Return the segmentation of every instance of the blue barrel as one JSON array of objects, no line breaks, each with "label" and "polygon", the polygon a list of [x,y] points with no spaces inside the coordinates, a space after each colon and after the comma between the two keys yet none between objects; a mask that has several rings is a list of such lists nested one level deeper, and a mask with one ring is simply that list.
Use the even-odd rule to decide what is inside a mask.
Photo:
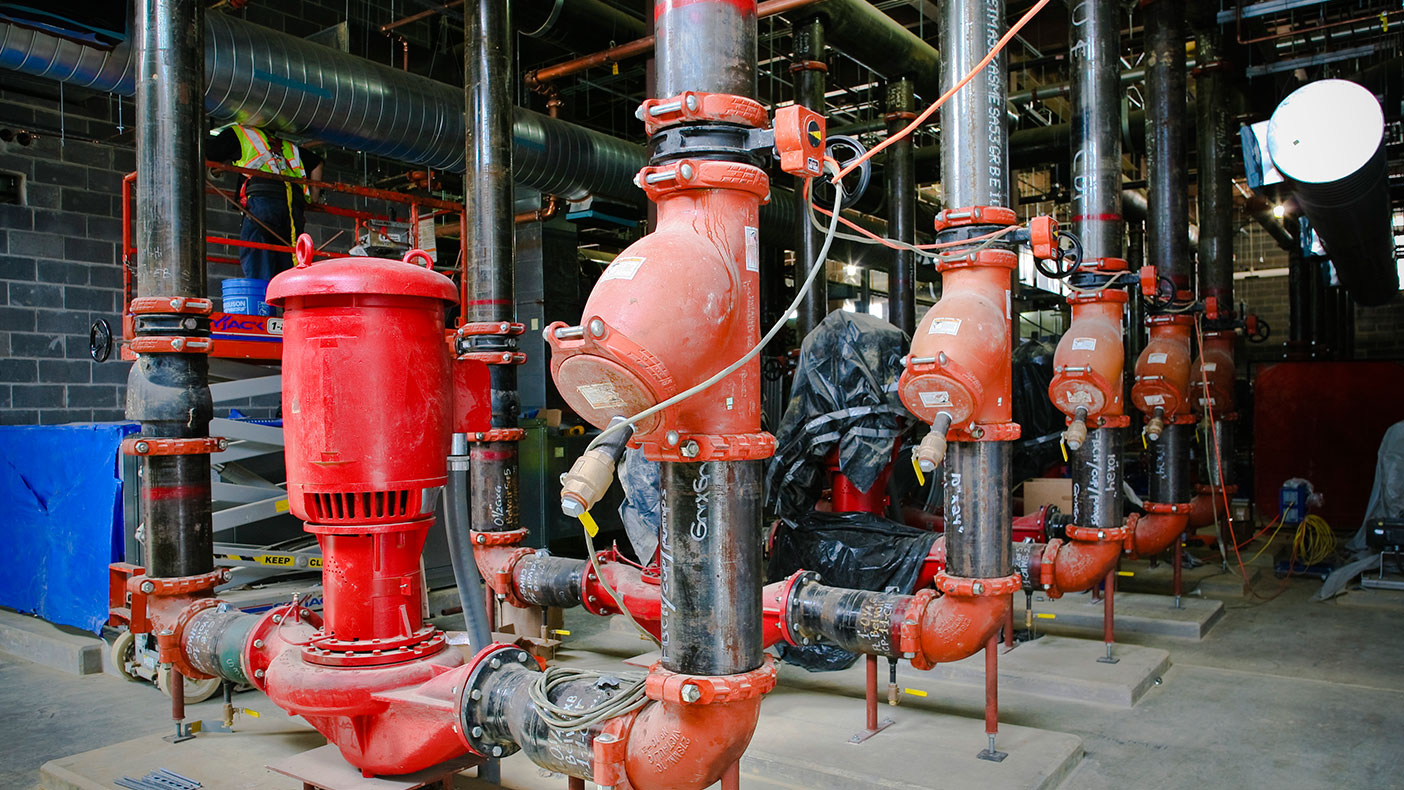
[{"label": "blue barrel", "polygon": [[263,279],[241,278],[230,278],[222,281],[222,305],[224,313],[235,314],[269,316],[273,314],[272,307],[265,302],[266,289],[269,281]]}]

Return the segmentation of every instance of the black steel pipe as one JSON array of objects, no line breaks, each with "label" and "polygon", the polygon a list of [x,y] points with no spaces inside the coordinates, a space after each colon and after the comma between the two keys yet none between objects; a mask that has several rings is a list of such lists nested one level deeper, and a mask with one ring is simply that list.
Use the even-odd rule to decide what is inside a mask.
[{"label": "black steel pipe", "polygon": [[1148,116],[1146,125],[1149,216],[1147,220],[1147,251],[1150,264],[1156,267],[1158,275],[1170,279],[1180,291],[1192,289],[1190,253],[1184,236],[1188,224],[1188,187],[1185,140],[1186,97],[1185,46],[1187,26],[1183,4],[1169,0],[1155,0],[1146,9],[1147,100]]},{"label": "black steel pipe", "polygon": [[655,11],[656,65],[657,92],[659,98],[673,97],[686,91],[698,91],[728,94],[752,98],[756,95],[757,32],[756,4],[752,2],[693,0],[689,2],[658,3]]},{"label": "black steel pipe", "polygon": [[1070,65],[1072,72],[1072,132],[1076,145],[1072,158],[1071,212],[1076,231],[1082,243],[1085,259],[1122,258],[1122,188],[1121,111],[1119,81],[1121,7],[1115,3],[1076,0],[1069,3],[1070,25]]},{"label": "black steel pipe", "polygon": [[762,664],[761,622],[762,538],[761,463],[757,461],[715,462],[697,463],[663,462],[661,467],[664,502],[660,541],[661,562],[662,662],[666,669],[687,674],[722,675],[749,672]]},{"label": "black steel pipe", "polygon": [[601,43],[613,42],[621,44],[645,37],[651,33],[651,26],[642,19],[599,0],[552,0],[548,2],[525,2],[514,4],[515,25],[522,34],[534,39],[548,42],[575,51],[592,50],[600,47]]},{"label": "black steel pipe", "polygon": [[[793,27],[794,65],[797,69],[794,76],[795,102],[821,113],[825,112],[825,70],[806,67],[823,61],[825,52],[825,26],[822,19],[815,17]],[[800,218],[794,225],[796,235],[793,280],[797,288],[803,282],[822,245],[821,233],[805,220],[808,210],[802,184],[798,184],[793,195],[796,216]],[[801,341],[821,323],[828,313],[828,276],[818,276],[798,306],[796,324],[798,337]]]},{"label": "black steel pipe", "polygon": [[[1007,115],[1004,111],[1006,92],[1006,55],[1002,52],[940,109],[942,185],[945,206],[953,208],[977,206],[1010,206]],[[1005,33],[1005,0],[951,0],[945,3],[943,23],[940,30],[941,84],[944,89],[953,86],[986,55],[992,43]]]},{"label": "black steel pipe", "polygon": [[[914,150],[911,138],[906,137],[887,148],[885,175],[887,193],[889,237],[909,244],[915,243],[915,211],[916,195]],[[889,252],[888,279],[888,321],[911,337],[915,330],[915,253],[903,250]],[[890,82],[887,87],[886,102],[889,134],[894,134],[910,122],[916,111],[914,84],[910,79],[903,78]]]},{"label": "black steel pipe", "polygon": [[235,684],[248,684],[252,682],[244,665],[244,652],[248,638],[261,617],[256,615],[220,606],[202,611],[193,616],[184,630],[183,652],[193,667],[208,675],[218,677]]},{"label": "black steel pipe", "polygon": [[1070,455],[1070,473],[1073,489],[1072,517],[1074,525],[1101,528],[1114,528],[1122,526],[1124,517],[1121,462],[1121,428],[1098,428],[1089,431],[1081,447]]},{"label": "black steel pipe", "polygon": [[[139,0],[135,16],[137,185],[136,232],[136,297],[206,297],[203,167],[203,112],[196,94],[185,88],[204,82],[204,5],[194,0]],[[143,457],[140,493],[146,538],[145,567],[151,577],[184,577],[213,571],[209,454]],[[204,353],[142,353],[128,374],[127,417],[142,423],[142,435],[154,438],[196,439],[208,436],[213,404],[208,386],[208,359]],[[136,336],[208,337],[208,316],[173,314],[145,314],[136,318]]]},{"label": "black steel pipe", "polygon": [[912,596],[906,595],[831,587],[815,582],[799,584],[787,611],[788,627],[793,637],[803,644],[820,641],[857,653],[901,658],[900,633]]},{"label": "black steel pipe", "polygon": [[1233,263],[1233,241],[1236,232],[1231,178],[1232,146],[1235,142],[1226,72],[1227,64],[1222,60],[1220,27],[1214,19],[1196,33],[1196,50],[1200,66],[1196,76],[1198,175],[1197,187],[1199,228],[1198,258],[1199,294],[1202,299],[1215,298],[1221,315],[1234,310]]},{"label": "black steel pipe", "polygon": [[950,442],[943,465],[947,571],[955,576],[985,578],[1005,576],[1010,572],[1011,562],[1012,520],[1011,442]]},{"label": "black steel pipe", "polygon": [[526,603],[538,606],[570,608],[581,606],[584,575],[589,564],[589,560],[556,557],[541,553],[523,557],[513,566],[514,585],[519,595]]},{"label": "black steel pipe", "polygon": [[1166,425],[1158,441],[1148,443],[1150,458],[1149,502],[1166,504],[1183,504],[1191,501],[1192,493],[1189,458],[1195,425]]}]

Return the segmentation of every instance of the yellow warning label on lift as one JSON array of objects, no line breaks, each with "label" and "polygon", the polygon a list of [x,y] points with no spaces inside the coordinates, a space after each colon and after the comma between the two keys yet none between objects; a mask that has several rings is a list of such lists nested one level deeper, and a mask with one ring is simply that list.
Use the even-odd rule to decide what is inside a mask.
[{"label": "yellow warning label on lift", "polygon": [[254,560],[259,564],[273,566],[291,567],[295,565],[295,557],[288,555],[277,555],[268,554],[264,555],[257,555]]},{"label": "yellow warning label on lift", "polygon": [[290,508],[289,499],[280,499],[274,503],[275,511],[279,513],[285,513],[289,511]]},{"label": "yellow warning label on lift", "polygon": [[308,564],[308,568],[319,569],[323,567],[323,559],[320,557],[313,557],[309,559]]}]

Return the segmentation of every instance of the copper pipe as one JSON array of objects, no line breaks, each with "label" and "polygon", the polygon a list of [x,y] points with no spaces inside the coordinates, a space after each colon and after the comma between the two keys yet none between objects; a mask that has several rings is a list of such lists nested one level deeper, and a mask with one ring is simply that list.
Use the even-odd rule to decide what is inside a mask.
[{"label": "copper pipe", "polygon": [[1404,14],[1404,11],[1387,11],[1377,14],[1358,17],[1352,19],[1322,24],[1306,28],[1291,29],[1285,32],[1263,36],[1246,40],[1242,38],[1241,5],[1238,10],[1236,22],[1236,35],[1237,43],[1245,45],[1277,40],[1293,36],[1337,28],[1364,22],[1371,22],[1399,14]]},{"label": "copper pipe", "polygon": [[521,224],[548,221],[556,216],[565,202],[557,196],[552,195],[547,197],[546,203],[543,207],[536,210],[518,213],[514,215],[514,224]]},{"label": "copper pipe", "polygon": [[438,14],[446,10],[462,5],[465,0],[451,0],[438,8],[425,10],[391,22],[381,26],[379,32],[388,33],[400,27]]},{"label": "copper pipe", "polygon": [[[647,36],[634,41],[528,73],[524,78],[527,85],[539,90],[552,81],[596,67],[619,62],[651,52],[655,46],[655,36]],[[757,18],[786,13],[813,4],[817,0],[768,0],[757,5]]]}]

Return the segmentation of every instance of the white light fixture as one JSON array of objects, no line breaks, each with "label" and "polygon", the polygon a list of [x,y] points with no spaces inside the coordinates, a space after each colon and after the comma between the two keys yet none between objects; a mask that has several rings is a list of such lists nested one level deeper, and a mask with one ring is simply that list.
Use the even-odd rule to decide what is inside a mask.
[{"label": "white light fixture", "polygon": [[1272,212],[1273,216],[1279,219],[1285,218],[1285,206],[1281,204],[1278,204],[1273,207]]}]

